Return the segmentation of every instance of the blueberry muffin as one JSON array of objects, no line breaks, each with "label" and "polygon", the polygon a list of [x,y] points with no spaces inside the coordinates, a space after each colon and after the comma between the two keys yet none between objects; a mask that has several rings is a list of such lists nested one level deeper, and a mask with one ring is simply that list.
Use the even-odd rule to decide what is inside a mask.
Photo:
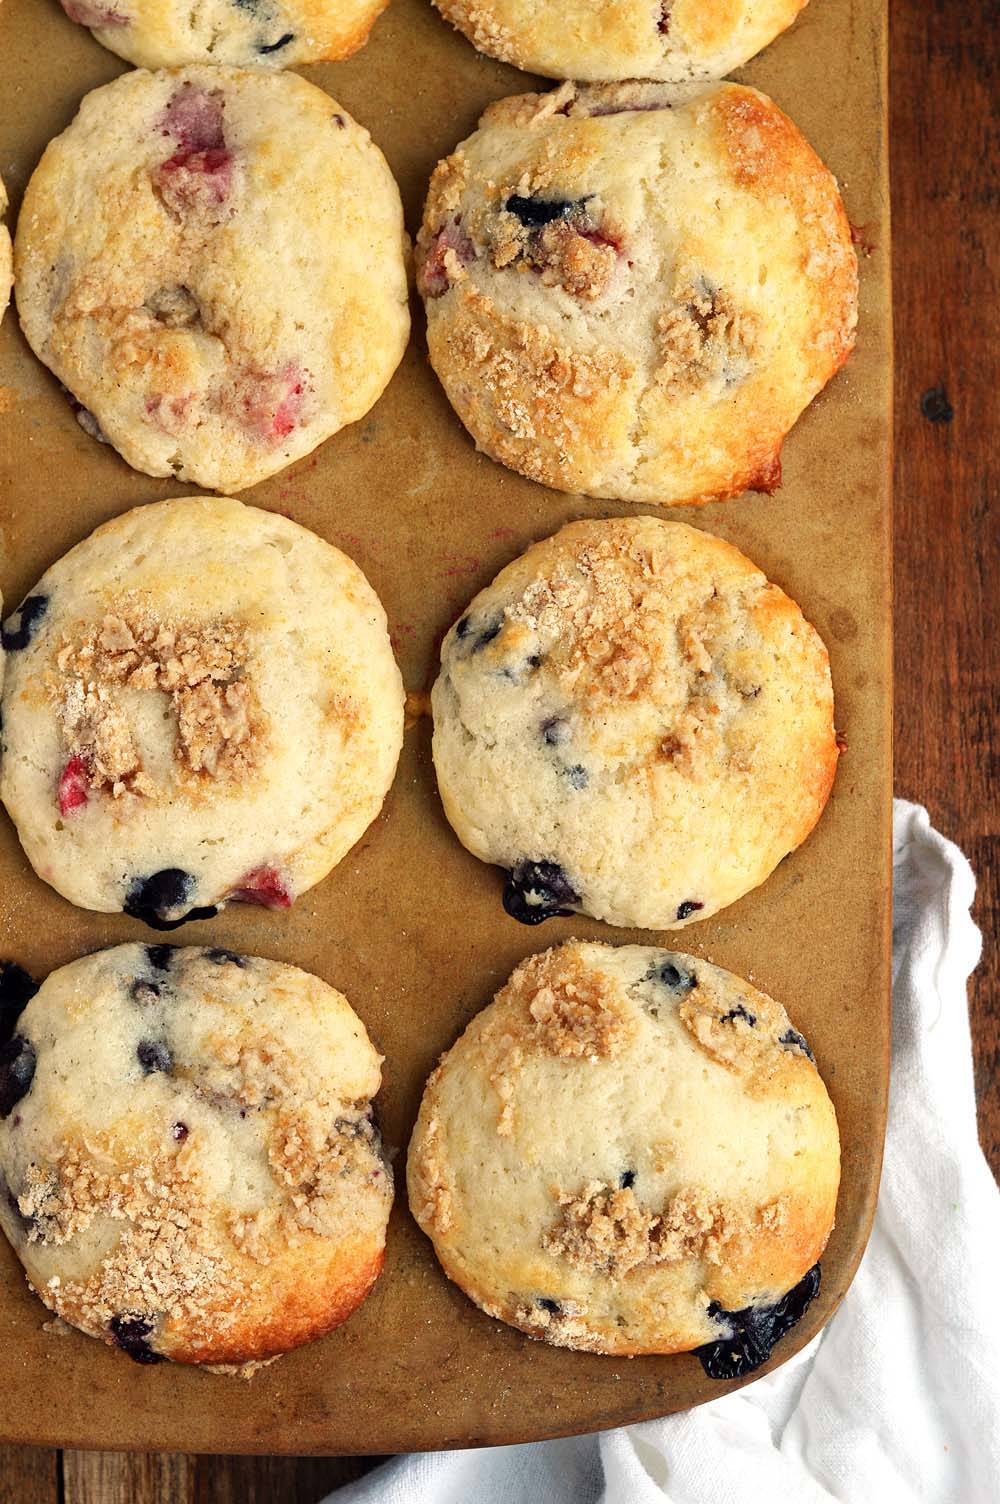
[{"label": "blueberry muffin", "polygon": [[428,1082],[408,1153],[409,1205],[447,1273],[485,1312],[553,1345],[619,1355],[697,1351],[711,1376],[729,1379],[749,1372],[768,1359],[775,1341],[796,1322],[819,1287],[819,1260],[833,1225],[839,1178],[839,1138],[834,1110],[804,1037],[792,1026],[782,1006],[737,977],[699,958],[651,948],[572,942],[524,961],[446,1055]]},{"label": "blueberry muffin", "polygon": [[145,1363],[245,1364],[266,1360],[334,1329],[362,1302],[381,1271],[393,1187],[370,1106],[380,1083],[380,1058],[346,999],[323,981],[291,966],[222,950],[135,945],[90,954],[52,973],[38,991],[19,968],[6,968],[0,995],[0,1222],[40,1299],[64,1320]]},{"label": "blueberry muffin", "polygon": [[478,130],[434,171],[418,242],[418,282],[427,307],[429,356],[451,402],[480,450],[532,479],[563,491],[662,505],[700,502],[779,486],[781,442],[801,412],[842,364],[855,342],[858,264],[835,180],[793,125],[766,96],[736,84],[670,86],[634,83],[582,88],[568,82],[552,93],[503,99],[486,110]]},{"label": "blueberry muffin", "polygon": [[329,873],[377,816],[392,779],[403,737],[403,691],[380,602],[357,566],[338,550],[291,520],[223,498],[190,498],[141,507],[107,523],[53,565],[2,628],[8,670],[4,687],[0,793],[35,871],[75,905],[103,912],[124,911],[160,929],[211,915],[230,898],[282,909]]},{"label": "blueberry muffin", "polygon": [[678,522],[640,517],[575,522],[529,549],[478,595],[443,640],[440,674],[432,692],[434,760],[444,811],[463,844],[479,858],[508,869],[503,905],[514,918],[533,925],[555,914],[579,912],[619,925],[671,930],[706,918],[763,882],[779,861],[808,836],[828,799],[838,759],[828,654],[797,605],[730,544]]},{"label": "blueberry muffin", "polygon": [[322,60],[338,60],[348,57],[362,46],[388,0],[198,0],[192,5],[189,0],[59,0],[70,19],[90,29],[97,40],[114,53],[138,66],[154,68],[192,63],[286,67]]},{"label": "blueberry muffin", "polygon": [[13,279],[12,250],[9,232],[2,222],[8,203],[6,191],[2,179],[0,179],[0,323],[9,302]]},{"label": "blueberry muffin", "polygon": [[252,486],[305,454],[372,408],[401,360],[409,332],[404,232],[399,194],[386,162],[363,128],[323,92],[291,73],[192,66],[158,73],[130,72],[86,97],[74,122],[47,149],[26,191],[15,242],[19,317],[30,345],[84,409],[81,419],[88,431],[106,439],[138,470],[225,491]]},{"label": "blueberry muffin", "polygon": [[570,78],[589,81],[644,79],[673,83],[696,79],[719,78],[751,59],[794,21],[807,0],[571,0],[558,4],[551,0],[434,0],[441,13],[484,53],[533,73],[561,79]]}]

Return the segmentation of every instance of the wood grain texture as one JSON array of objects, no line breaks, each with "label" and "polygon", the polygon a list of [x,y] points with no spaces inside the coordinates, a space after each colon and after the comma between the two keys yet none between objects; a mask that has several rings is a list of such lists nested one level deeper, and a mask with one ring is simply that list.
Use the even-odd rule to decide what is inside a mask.
[{"label": "wood grain texture", "polygon": [[924,803],[937,826],[966,850],[978,877],[976,915],[984,934],[984,957],[970,989],[982,1142],[995,1174],[1000,1174],[1000,970],[996,940],[1000,905],[1000,535],[997,516],[1000,468],[1000,135],[997,111],[1000,39],[993,0],[965,0],[961,5],[894,0],[891,6],[891,151],[895,333],[895,785],[897,793]]},{"label": "wood grain texture", "polygon": [[59,1504],[59,1453],[53,1449],[13,1446],[0,1446],[0,1504]]}]

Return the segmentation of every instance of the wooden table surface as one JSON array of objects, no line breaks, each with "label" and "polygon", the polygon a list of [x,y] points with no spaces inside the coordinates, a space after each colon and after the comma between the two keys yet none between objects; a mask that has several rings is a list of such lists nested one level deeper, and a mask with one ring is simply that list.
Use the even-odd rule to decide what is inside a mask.
[{"label": "wooden table surface", "polygon": [[[895,401],[896,791],[926,804],[936,825],[966,850],[978,875],[977,918],[985,934],[985,955],[970,992],[982,1141],[995,1173],[1000,1174],[1000,967],[994,938],[1000,911],[1000,634],[1000,533],[997,523],[1000,473],[1000,138],[996,122],[1000,44],[993,0],[890,0],[893,251],[896,341]],[[373,1459],[138,1456],[0,1447],[0,1504],[314,1504],[331,1488],[365,1471]]]}]

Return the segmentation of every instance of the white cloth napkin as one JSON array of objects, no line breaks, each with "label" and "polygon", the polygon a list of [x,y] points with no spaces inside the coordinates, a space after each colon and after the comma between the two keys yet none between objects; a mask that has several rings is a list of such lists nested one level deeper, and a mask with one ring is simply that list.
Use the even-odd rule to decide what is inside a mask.
[{"label": "white cloth napkin", "polygon": [[980,955],[980,936],[970,916],[975,880],[963,853],[931,828],[925,809],[897,800],[894,811],[894,1028],[889,1122],[880,1197],[872,1237],[855,1280],[836,1316],[808,1348],[772,1375],[688,1413],[595,1436],[539,1444],[399,1457],[332,1495],[326,1504],[828,1504],[999,1504],[1000,1486],[1000,1196],[978,1144],[965,984]]}]

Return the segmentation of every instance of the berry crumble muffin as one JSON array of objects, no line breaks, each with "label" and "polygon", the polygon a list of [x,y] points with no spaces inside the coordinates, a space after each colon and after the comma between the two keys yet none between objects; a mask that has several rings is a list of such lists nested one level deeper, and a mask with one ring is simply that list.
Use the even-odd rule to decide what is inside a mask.
[{"label": "berry crumble muffin", "polygon": [[452,404],[480,450],[531,479],[560,490],[626,501],[672,505],[726,498],[748,489],[772,492],[780,483],[780,445],[801,412],[844,362],[853,346],[857,313],[857,260],[835,180],[789,119],[763,93],[735,84],[673,86],[633,82],[511,97],[489,107],[475,133],[435,169],[418,238],[418,284],[427,308],[429,358]]},{"label": "berry crumble muffin", "polygon": [[567,0],[436,0],[439,11],[482,52],[532,73],[589,81],[644,79],[672,83],[721,77],[742,65],[793,23],[807,0]]},{"label": "berry crumble muffin", "polygon": [[339,60],[350,56],[363,45],[388,0],[79,0],[59,0],[70,19],[90,29],[99,43],[133,64],[151,69],[193,63],[287,67],[323,60]]},{"label": "berry crumble muffin", "polygon": [[385,160],[364,129],[324,92],[291,73],[214,67],[130,72],[87,96],[70,127],[49,145],[28,186],[15,237],[18,312],[28,343],[75,398],[86,431],[109,441],[135,469],[224,491],[243,490],[281,469],[369,411],[391,379],[409,338],[405,242],[400,195]]},{"label": "berry crumble muffin", "polygon": [[445,636],[433,697],[433,758],[445,813],[463,844],[476,856],[508,870],[503,906],[527,925],[576,911],[616,925],[672,930],[708,917],[760,884],[811,831],[827,802],[839,758],[827,649],[796,605],[733,545],[702,531],[661,518],[639,517],[573,522],[505,567]]},{"label": "berry crumble muffin", "polygon": [[525,960],[445,1056],[428,1081],[408,1154],[409,1205],[447,1273],[485,1312],[553,1345],[619,1355],[696,1351],[712,1378],[741,1377],[767,1360],[776,1341],[795,1324],[819,1287],[819,1260],[833,1226],[839,1179],[839,1140],[835,1113],[805,1038],[792,1026],[782,1006],[737,977],[703,960],[659,949],[572,942]]},{"label": "berry crumble muffin", "polygon": [[4,687],[0,792],[35,871],[74,904],[102,912],[124,911],[159,929],[210,916],[229,899],[283,908],[327,875],[376,818],[393,777],[402,741],[403,691],[381,604],[359,568],[337,549],[289,519],[224,498],[189,498],[140,507],[105,524],[53,565],[2,628],[8,668]]},{"label": "berry crumble muffin", "polygon": [[6,967],[0,982],[0,1222],[40,1299],[67,1322],[148,1364],[167,1358],[186,1363],[240,1365],[264,1361],[334,1329],[362,1302],[381,1271],[393,1183],[370,1106],[380,1083],[380,1058],[346,999],[326,983],[292,966],[222,950],[132,944],[94,953],[54,971],[38,990],[18,967]]}]

